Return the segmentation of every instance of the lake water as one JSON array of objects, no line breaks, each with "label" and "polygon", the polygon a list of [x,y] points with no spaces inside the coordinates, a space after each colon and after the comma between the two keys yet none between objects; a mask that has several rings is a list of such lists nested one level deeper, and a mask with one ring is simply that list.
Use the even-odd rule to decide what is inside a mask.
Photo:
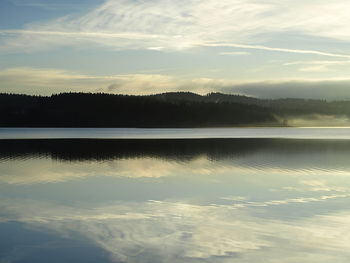
[{"label": "lake water", "polygon": [[[334,134],[349,136],[349,129],[295,129],[296,133],[303,132],[303,137],[278,138],[269,134],[271,138],[257,138],[167,139],[126,139],[106,139],[99,133],[98,139],[38,139],[45,135],[26,130],[9,132],[2,129],[0,135],[12,140],[0,140],[0,263],[24,262],[28,263],[69,262],[183,263],[191,262],[287,263],[302,262],[327,263],[331,262],[344,263],[350,260],[350,141]],[[52,130],[53,138],[62,138],[62,131]],[[232,134],[233,129],[226,129],[215,134]],[[68,137],[79,134],[76,129]],[[303,139],[306,135],[315,140]],[[81,130],[86,135],[92,131]],[[108,129],[109,137],[114,132]]]},{"label": "lake water", "polygon": [[184,139],[207,138],[282,138],[305,139],[350,139],[350,127],[326,128],[283,128],[277,127],[275,128],[191,128],[159,129],[153,128],[149,129],[135,128],[0,128],[0,139],[56,139],[60,138],[71,139],[75,138],[96,139]]}]

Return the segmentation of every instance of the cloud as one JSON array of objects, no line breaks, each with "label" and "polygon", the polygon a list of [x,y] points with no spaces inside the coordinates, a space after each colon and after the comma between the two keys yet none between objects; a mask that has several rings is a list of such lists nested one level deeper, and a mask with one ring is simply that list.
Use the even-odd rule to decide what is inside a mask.
[{"label": "cloud", "polygon": [[106,76],[100,77],[90,76],[68,71],[56,69],[21,68],[11,68],[0,71],[0,79],[4,88],[7,92],[33,94],[41,94],[45,95],[50,94],[68,91],[92,91],[99,87],[105,87],[108,82],[112,81],[110,77]]},{"label": "cloud", "polygon": [[328,1],[324,0],[295,2],[291,0],[282,1],[270,0],[265,1],[243,0],[224,0],[219,3],[215,0],[195,1],[197,0],[179,1],[157,0],[153,1],[107,0],[102,4],[83,14],[66,16],[49,22],[39,22],[28,25],[21,30],[2,30],[2,50],[19,50],[24,47],[28,50],[39,50],[66,45],[80,47],[87,42],[100,46],[104,46],[114,49],[134,49],[181,50],[201,46],[223,46],[246,49],[258,49],[262,50],[349,58],[350,55],[318,50],[302,50],[287,48],[263,46],[255,44],[274,40],[284,34],[292,33],[302,36],[326,38],[336,41],[350,41],[350,34],[348,12],[350,3],[344,0]]},{"label": "cloud", "polygon": [[236,51],[232,51],[234,52],[221,52],[220,55],[226,55],[239,56],[244,55],[242,56],[246,55],[250,55],[250,54],[249,52],[241,51],[243,52]]},{"label": "cloud", "polygon": [[197,78],[189,79],[167,75],[155,74],[134,74],[112,75],[89,75],[71,71],[56,69],[32,68],[10,68],[0,71],[0,79],[3,89],[9,92],[16,93],[48,95],[63,92],[104,92],[120,94],[140,95],[151,94],[174,91],[189,91],[201,94],[206,94],[210,92],[220,92],[232,94],[239,94],[262,98],[303,98],[326,99],[350,99],[349,91],[350,85],[350,79],[318,80],[282,80],[251,82],[238,82],[227,79],[203,78]]},{"label": "cloud", "polygon": [[337,65],[350,64],[350,61],[348,60],[340,60],[342,61],[336,60],[313,60],[309,61],[297,61],[284,63],[285,66],[294,65]]},{"label": "cloud", "polygon": [[133,90],[135,95],[137,92],[141,92],[141,94],[151,94],[167,90],[171,91],[176,90],[175,80],[172,76],[158,75],[136,74],[134,75],[126,75],[115,79],[113,83],[107,87],[107,92],[118,93],[126,93],[130,94]]},{"label": "cloud", "polygon": [[281,80],[269,81],[249,82],[237,84],[235,83],[231,86],[227,86],[220,90],[229,93],[233,93],[244,94],[250,96],[262,98],[290,98],[313,99],[345,100],[350,99],[350,95],[349,91],[350,85],[350,80],[346,79],[325,80],[319,79],[321,80]]},{"label": "cloud", "polygon": [[325,52],[314,50],[294,49],[285,48],[271,47],[259,45],[248,45],[244,44],[226,43],[215,43],[211,44],[207,43],[209,44],[202,44],[203,46],[214,47],[230,47],[248,49],[252,49],[270,51],[282,52],[287,53],[308,54],[318,55],[322,56],[335,57],[346,58],[350,58],[350,55],[344,54],[339,54],[335,53]]},{"label": "cloud", "polygon": [[285,66],[289,66],[300,65],[303,67],[299,68],[300,71],[311,72],[324,72],[333,71],[332,67],[334,66],[343,65],[350,65],[350,61],[348,60],[313,60],[309,61],[297,61],[284,63]]},{"label": "cloud", "polygon": [[[27,39],[32,38],[32,36],[38,36],[38,38],[46,39],[53,45],[53,40],[57,41],[61,38],[66,38],[70,40],[62,45],[73,44],[74,41],[80,42],[81,41],[94,41],[93,39],[102,41],[107,39],[104,43],[108,45],[108,41],[112,41],[115,40],[121,43],[124,41],[143,41],[141,42],[150,41],[150,46],[139,47],[133,46],[130,42],[130,46],[125,46],[126,49],[140,49],[157,50],[159,51],[169,49],[182,49],[200,47],[230,47],[242,49],[248,49],[287,53],[306,54],[342,58],[350,58],[350,55],[344,54],[326,52],[315,50],[294,49],[273,47],[258,45],[252,45],[233,43],[221,43],[199,42],[190,42],[182,44],[179,44],[175,47],[167,47],[167,45],[161,46],[152,46],[152,40],[173,41],[177,42],[176,38],[180,38],[180,36],[176,36],[172,39],[168,39],[161,35],[157,35],[141,33],[132,33],[128,32],[122,33],[92,32],[83,32],[75,31],[77,32],[55,31],[46,31],[24,30],[0,30],[0,35],[11,36],[21,35]],[[251,54],[248,52],[231,51],[233,52],[221,52],[220,55],[246,55]],[[123,47],[115,47],[119,49],[123,49]],[[15,43],[13,47],[17,47]],[[154,45],[159,44],[155,42]]]},{"label": "cloud", "polygon": [[105,92],[127,94],[150,94],[167,91],[176,90],[179,86],[174,78],[170,76],[151,74],[138,74],[101,76],[95,75],[86,75],[75,72],[57,69],[27,68],[11,68],[0,71],[0,79],[4,88],[7,92],[18,93],[32,94],[49,95],[54,93],[67,92]]},{"label": "cloud", "polygon": [[156,74],[142,74],[104,75],[88,75],[66,70],[57,69],[29,68],[10,68],[0,71],[0,79],[3,88],[6,92],[42,95],[48,95],[63,92],[104,92],[122,94],[139,95],[160,93],[164,92],[185,90],[204,94],[215,91],[217,87],[225,85],[225,80],[205,78],[185,79],[177,78],[172,76]]}]

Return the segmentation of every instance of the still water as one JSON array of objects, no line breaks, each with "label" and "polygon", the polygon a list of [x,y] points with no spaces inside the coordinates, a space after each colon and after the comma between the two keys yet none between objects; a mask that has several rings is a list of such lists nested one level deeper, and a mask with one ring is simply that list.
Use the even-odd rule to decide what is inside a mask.
[{"label": "still water", "polygon": [[272,138],[317,139],[350,139],[350,127],[340,127],[336,128],[324,127],[313,127],[295,128],[287,127],[285,128],[277,127],[275,128],[173,128],[121,128],[0,128],[0,139],[83,139],[81,138],[90,139],[167,139],[222,138]]},{"label": "still water", "polygon": [[120,140],[94,139],[0,140],[0,262],[66,262],[125,262],[129,263],[237,262],[241,263],[282,262],[328,262],[350,262],[350,140],[243,139],[206,139]]}]

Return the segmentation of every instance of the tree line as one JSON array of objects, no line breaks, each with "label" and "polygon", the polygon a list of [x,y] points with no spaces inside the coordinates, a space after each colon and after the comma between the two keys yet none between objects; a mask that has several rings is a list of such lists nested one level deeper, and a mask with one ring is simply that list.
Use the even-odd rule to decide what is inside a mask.
[{"label": "tree line", "polygon": [[227,101],[213,101],[178,99],[163,99],[158,96],[133,96],[98,93],[62,93],[49,96],[35,96],[12,94],[0,94],[0,127],[7,127],[160,127],[211,127],[234,126],[263,125],[277,125],[277,121],[271,110],[263,106]]}]

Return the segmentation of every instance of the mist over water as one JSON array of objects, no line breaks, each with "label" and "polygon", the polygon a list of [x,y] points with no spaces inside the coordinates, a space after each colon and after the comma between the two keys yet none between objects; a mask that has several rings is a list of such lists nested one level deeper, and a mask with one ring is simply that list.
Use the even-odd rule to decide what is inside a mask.
[{"label": "mist over water", "polygon": [[286,120],[289,126],[294,127],[350,127],[350,119],[345,115],[331,115],[313,114],[309,114],[311,115],[307,115],[295,117],[290,117],[286,118]]}]

